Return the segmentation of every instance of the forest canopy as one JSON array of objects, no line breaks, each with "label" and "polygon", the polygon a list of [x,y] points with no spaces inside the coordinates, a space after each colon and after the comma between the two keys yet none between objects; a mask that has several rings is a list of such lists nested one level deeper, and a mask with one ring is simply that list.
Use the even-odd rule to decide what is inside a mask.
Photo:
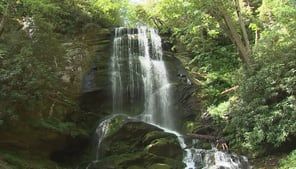
[{"label": "forest canopy", "polygon": [[[202,86],[206,111],[213,115],[218,125],[222,126],[224,133],[229,139],[232,146],[237,146],[260,153],[279,148],[289,144],[293,147],[296,134],[296,102],[295,98],[296,70],[296,32],[296,3],[292,0],[229,0],[225,1],[213,0],[208,1],[196,0],[161,0],[148,2],[144,5],[138,5],[133,8],[137,11],[130,16],[137,22],[147,23],[164,33],[168,31],[171,35],[171,40],[174,44],[173,49],[180,50],[186,50],[190,59],[186,64],[188,70],[196,80],[198,84]],[[228,89],[236,89],[222,94]]]}]

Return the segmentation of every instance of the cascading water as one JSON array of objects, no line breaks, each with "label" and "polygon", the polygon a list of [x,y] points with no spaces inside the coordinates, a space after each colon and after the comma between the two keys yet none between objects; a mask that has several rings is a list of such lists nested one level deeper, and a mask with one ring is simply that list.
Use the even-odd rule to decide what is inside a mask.
[{"label": "cascading water", "polygon": [[[145,27],[139,27],[138,30],[138,36],[140,56],[139,57],[142,69],[143,74],[142,75],[144,86],[145,102],[144,113],[143,112],[144,117],[143,120],[149,123],[156,124],[170,129],[174,129],[174,120],[170,110],[171,103],[171,90],[165,65],[162,59],[162,52],[161,39],[154,29],[148,29]],[[148,37],[147,32],[150,36],[150,44],[148,41]]]},{"label": "cascading water", "polygon": [[[186,165],[186,169],[199,169],[203,167],[206,169],[210,168],[213,169],[222,167],[226,169],[238,169],[242,168],[247,169],[249,168],[248,164],[242,164],[247,160],[236,160],[241,157],[214,150],[204,150],[193,148],[187,148],[187,146],[182,135],[176,131],[176,121],[171,109],[173,102],[172,89],[163,57],[162,46],[161,39],[156,30],[142,26],[135,29],[133,28],[116,28],[113,46],[113,54],[111,58],[111,72],[113,107],[113,114],[129,112],[141,112],[140,120],[155,125],[169,133],[175,134],[178,138],[180,145],[185,151],[183,161]],[[97,132],[102,138],[105,134],[108,126],[108,120],[104,120],[98,127]],[[103,140],[99,140],[98,148]]]}]

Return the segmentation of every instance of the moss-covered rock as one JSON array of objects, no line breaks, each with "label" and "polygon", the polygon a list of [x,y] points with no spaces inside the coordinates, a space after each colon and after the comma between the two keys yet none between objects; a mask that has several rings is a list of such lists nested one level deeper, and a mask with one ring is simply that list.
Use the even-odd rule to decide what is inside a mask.
[{"label": "moss-covered rock", "polygon": [[205,149],[209,150],[213,148],[212,147],[211,143],[207,142],[202,142],[198,143],[197,147],[201,149]]},{"label": "moss-covered rock", "polygon": [[132,166],[130,167],[126,168],[128,169],[145,169],[143,167],[137,166]]},{"label": "moss-covered rock", "polygon": [[173,169],[171,167],[166,164],[162,164],[158,163],[159,164],[153,164],[153,165],[148,168],[150,169]]},{"label": "moss-covered rock", "polygon": [[182,149],[181,149],[179,144],[175,139],[171,138],[160,138],[155,140],[145,148],[150,153],[160,156],[169,157],[171,158],[182,159]]},{"label": "moss-covered rock", "polygon": [[137,167],[141,169],[148,169],[152,166],[156,164],[162,164],[166,166],[170,167],[170,169],[182,169],[184,168],[184,164],[179,160],[163,157],[152,154],[145,151],[141,152],[129,153],[118,155],[110,156],[102,159],[93,163],[89,166],[89,169],[103,169],[101,168],[108,169],[126,169],[130,167]]},{"label": "moss-covered rock", "polygon": [[122,169],[132,169],[131,167],[138,169],[147,169],[153,166],[158,166],[158,164],[162,164],[162,166],[167,166],[173,169],[180,169],[184,168],[184,164],[182,162],[182,158],[183,152],[179,144],[176,136],[172,134],[164,132],[163,130],[155,126],[137,120],[126,118],[124,120],[123,116],[118,116],[110,120],[109,123],[110,128],[105,135],[106,136],[102,141],[100,147],[100,155],[101,159],[91,165],[91,169],[107,168]]}]

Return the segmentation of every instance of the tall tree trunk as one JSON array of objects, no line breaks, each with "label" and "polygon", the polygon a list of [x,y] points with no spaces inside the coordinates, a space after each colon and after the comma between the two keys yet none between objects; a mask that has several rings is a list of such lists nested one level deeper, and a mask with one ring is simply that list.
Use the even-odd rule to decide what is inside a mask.
[{"label": "tall tree trunk", "polygon": [[243,36],[243,38],[247,52],[248,52],[250,56],[251,52],[250,43],[249,40],[248,35],[246,29],[245,22],[244,24],[243,18],[241,12],[241,7],[239,1],[240,0],[234,0],[235,2],[236,10],[240,26]]},{"label": "tall tree trunk", "polygon": [[[209,12],[209,14],[215,18],[218,22],[221,27],[225,32],[230,39],[237,48],[239,53],[239,56],[243,63],[249,68],[253,64],[253,60],[251,56],[250,47],[248,38],[244,24],[242,18],[239,19],[240,24],[240,28],[243,35],[243,39],[237,30],[236,29],[234,22],[230,16],[227,12],[226,9],[221,9],[221,7],[217,6],[212,8]],[[238,12],[240,16],[241,17],[242,17],[240,13],[241,12]]]},{"label": "tall tree trunk", "polygon": [[250,67],[252,63],[252,60],[250,55],[249,48],[245,45],[243,40],[242,39],[240,35],[236,30],[234,25],[233,22],[230,17],[225,11],[221,11],[221,12],[224,22],[225,23],[228,34],[229,37],[233,37],[231,38],[230,38],[237,47],[239,51],[240,56],[243,61],[247,66],[248,67]]},{"label": "tall tree trunk", "polygon": [[8,15],[9,5],[8,3],[5,9],[3,15],[2,13],[2,17],[0,23],[0,37],[1,37],[4,31],[5,24],[7,15]]}]

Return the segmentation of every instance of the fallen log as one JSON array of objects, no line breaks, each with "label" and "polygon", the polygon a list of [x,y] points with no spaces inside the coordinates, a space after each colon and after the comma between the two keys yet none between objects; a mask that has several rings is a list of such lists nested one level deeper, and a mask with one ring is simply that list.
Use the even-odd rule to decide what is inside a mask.
[{"label": "fallen log", "polygon": [[239,88],[238,84],[237,86],[235,86],[231,88],[227,89],[220,93],[220,95],[222,95],[230,93],[235,91]]}]

